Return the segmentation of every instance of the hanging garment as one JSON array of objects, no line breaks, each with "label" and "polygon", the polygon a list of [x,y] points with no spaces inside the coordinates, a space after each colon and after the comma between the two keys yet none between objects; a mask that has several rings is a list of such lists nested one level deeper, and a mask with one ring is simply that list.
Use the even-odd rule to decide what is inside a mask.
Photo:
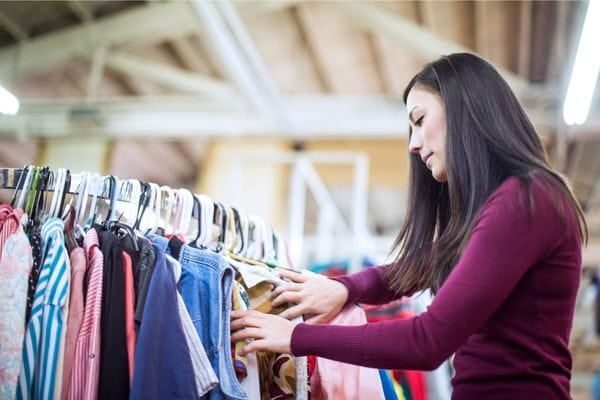
[{"label": "hanging garment", "polygon": [[[379,399],[384,400],[385,396],[378,370],[344,363],[323,358],[316,358],[316,364],[311,379],[311,399],[315,400],[336,399],[367,399],[374,400]],[[364,311],[356,305],[348,305],[329,323],[333,325],[365,325],[367,321]]]},{"label": "hanging garment", "polygon": [[104,265],[102,300],[101,333],[100,373],[99,381],[98,398],[102,400],[128,400],[130,390],[129,373],[125,321],[125,279],[123,271],[123,249],[116,235],[109,231],[103,230],[99,232],[100,244],[103,253]]},{"label": "hanging garment", "polygon": [[129,371],[129,383],[131,386],[133,379],[134,359],[135,355],[136,337],[134,312],[135,308],[134,280],[133,275],[133,264],[131,256],[125,251],[122,252],[123,262],[123,269],[125,289],[125,330],[127,349]]},{"label": "hanging garment", "polygon": [[0,206],[0,213],[2,221],[2,225],[0,231],[0,258],[3,252],[3,248],[8,238],[16,232],[19,226],[21,219],[24,215],[24,211],[19,208],[13,209],[9,206],[5,204]]},{"label": "hanging garment", "polygon": [[21,366],[23,343],[25,332],[25,317],[28,277],[33,263],[32,250],[21,225],[19,225],[14,233],[6,239],[0,262],[0,399],[15,399],[18,379]]},{"label": "hanging garment", "polygon": [[[200,396],[204,395],[218,383],[217,377],[211,365],[207,355],[192,321],[183,299],[178,291],[175,289],[179,313],[181,319],[183,331],[185,336],[193,366],[197,389]],[[182,270],[181,264],[175,259],[167,254],[167,262],[174,274],[176,286],[181,278]]]},{"label": "hanging garment", "polygon": [[98,394],[99,366],[101,350],[100,343],[100,331],[102,304],[103,266],[104,262],[103,255],[100,249],[97,231],[92,228],[85,235],[83,243],[88,269],[86,298],[82,324],[77,339],[70,384],[68,399],[73,400],[95,400]]},{"label": "hanging garment", "polygon": [[[178,261],[182,264],[182,274],[178,288],[210,361],[219,381],[219,385],[215,386],[205,397],[211,400],[224,399],[249,399],[237,380],[231,361],[230,352],[230,329],[231,291],[234,274],[233,268],[219,255],[185,245],[181,249]],[[170,246],[167,239],[155,236],[152,241],[164,251]]]},{"label": "hanging garment", "polygon": [[152,245],[148,239],[142,237],[138,239],[139,250],[137,259],[134,263],[134,278],[136,298],[135,309],[135,318],[136,332],[138,332],[143,316],[143,311],[152,274],[155,265],[156,259]]},{"label": "hanging garment", "polygon": [[71,377],[77,343],[77,340],[83,319],[84,311],[84,282],[87,266],[84,248],[75,248],[71,253],[70,257],[71,267],[71,286],[69,302],[69,314],[67,322],[65,348],[63,366],[63,378],[61,395],[61,399],[67,399],[69,389],[71,382]]},{"label": "hanging garment", "polygon": [[[256,352],[260,372],[261,400],[281,400],[291,398],[299,400],[308,400],[308,376],[306,358],[302,357],[295,358],[285,354],[271,354],[264,352]],[[240,280],[248,296],[251,309],[262,312],[277,315],[284,311],[288,307],[284,305],[277,307],[273,307],[271,293],[275,286],[286,283],[281,279],[276,271],[268,269],[262,266],[246,264],[235,260],[228,260],[233,267],[238,271]],[[301,317],[291,322],[302,322]]]},{"label": "hanging garment", "polygon": [[199,397],[195,381],[193,366],[178,311],[175,276],[172,269],[167,265],[164,251],[155,245],[156,264],[151,279],[146,301],[144,317],[141,322],[136,353],[131,399],[157,400],[166,399],[193,399]]},{"label": "hanging garment", "polygon": [[22,364],[17,395],[17,399],[42,399],[59,398],[62,379],[62,364],[60,359],[63,354],[66,322],[65,315],[68,308],[69,279],[70,275],[70,263],[64,243],[63,228],[63,221],[57,218],[51,218],[42,226],[42,241],[44,260],[37,287],[31,316],[25,337]]},{"label": "hanging garment", "polygon": [[[240,353],[246,344],[245,340],[232,344],[232,355],[235,372],[242,387],[250,399],[260,399],[261,395],[260,386],[259,368],[256,353],[253,352],[243,356]],[[235,281],[232,288],[232,310],[246,310],[250,309],[250,304],[248,296],[242,284]]]},{"label": "hanging garment", "polygon": [[32,249],[33,261],[33,265],[30,273],[28,282],[29,282],[27,295],[26,322],[29,323],[31,312],[33,306],[33,302],[41,268],[43,262],[42,257],[42,248],[41,227],[35,226],[30,229],[29,236],[29,241]]}]

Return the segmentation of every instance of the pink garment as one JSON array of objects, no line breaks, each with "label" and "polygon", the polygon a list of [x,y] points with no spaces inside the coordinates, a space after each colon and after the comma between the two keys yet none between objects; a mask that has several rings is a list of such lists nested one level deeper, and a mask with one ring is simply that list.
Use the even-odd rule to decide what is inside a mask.
[{"label": "pink garment", "polygon": [[13,210],[9,205],[5,204],[0,206],[0,214],[3,221],[0,230],[0,258],[5,244],[9,236],[10,236],[16,232],[22,218],[24,214],[23,210],[19,208]]},{"label": "pink garment", "polygon": [[135,322],[135,300],[133,274],[133,266],[131,258],[126,252],[122,252],[124,261],[123,266],[124,266],[125,288],[125,318],[126,340],[129,367],[130,385],[132,384],[134,367],[134,357],[136,341]]},{"label": "pink garment", "polygon": [[22,353],[25,331],[25,315],[28,281],[29,276],[33,263],[32,250],[27,237],[19,224],[16,230],[3,244],[4,251],[0,259],[0,399],[12,399],[16,397],[18,379],[21,367]]},{"label": "pink garment", "polygon": [[63,364],[63,373],[61,399],[67,399],[71,381],[71,376],[77,342],[84,315],[84,295],[83,297],[84,282],[87,266],[84,248],[76,248],[70,253],[71,269],[71,289],[69,303],[69,310],[67,324]]},{"label": "pink garment", "polygon": [[[355,399],[384,400],[385,398],[378,370],[344,363],[323,358],[316,358],[315,366],[310,380],[311,386],[311,400],[334,400]],[[367,323],[365,312],[355,304],[349,304],[330,323],[337,325],[362,325]]]},{"label": "pink garment", "polygon": [[73,364],[68,399],[79,400],[93,400],[97,398],[100,364],[100,330],[102,295],[103,265],[103,255],[99,247],[99,242],[96,230],[90,228],[83,241],[88,268],[88,285],[82,325],[78,334]]}]

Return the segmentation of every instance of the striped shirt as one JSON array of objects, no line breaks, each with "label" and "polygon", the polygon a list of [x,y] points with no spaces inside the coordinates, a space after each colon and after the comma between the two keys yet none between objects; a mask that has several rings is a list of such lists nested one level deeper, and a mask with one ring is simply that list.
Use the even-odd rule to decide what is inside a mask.
[{"label": "striped shirt", "polygon": [[63,220],[56,218],[51,218],[42,226],[42,241],[44,261],[37,286],[30,320],[28,324],[24,343],[22,364],[17,395],[17,399],[47,399],[54,398],[56,393],[60,392],[62,373],[60,357],[63,354],[66,322],[65,318],[68,307],[69,282],[70,278],[70,263],[64,243],[63,228]]},{"label": "striped shirt", "polygon": [[98,235],[96,229],[89,229],[85,236],[83,244],[86,255],[88,267],[88,282],[83,321],[78,335],[73,364],[68,398],[75,400],[93,400],[97,398],[99,377],[100,347],[100,329],[102,298],[103,266],[104,260],[103,255],[99,247]]}]

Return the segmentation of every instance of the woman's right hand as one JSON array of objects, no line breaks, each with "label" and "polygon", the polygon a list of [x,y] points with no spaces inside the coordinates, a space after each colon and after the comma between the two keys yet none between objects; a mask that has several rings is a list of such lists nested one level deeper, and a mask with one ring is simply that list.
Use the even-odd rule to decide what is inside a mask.
[{"label": "woman's right hand", "polygon": [[348,290],[346,286],[340,282],[325,277],[320,275],[304,275],[289,271],[281,270],[279,276],[291,282],[279,286],[273,290],[272,297],[273,297],[272,306],[276,307],[288,303],[295,304],[280,314],[280,316],[290,319],[304,315],[307,323],[326,323],[333,319],[342,309],[348,297]]}]

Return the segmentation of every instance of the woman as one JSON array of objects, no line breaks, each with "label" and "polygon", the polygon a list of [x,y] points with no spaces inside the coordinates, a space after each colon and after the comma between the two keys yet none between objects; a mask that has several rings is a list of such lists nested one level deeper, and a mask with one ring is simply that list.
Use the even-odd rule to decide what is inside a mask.
[{"label": "woman", "polygon": [[[410,126],[410,186],[407,218],[393,246],[398,256],[393,264],[369,269],[334,280],[281,273],[292,282],[274,291],[274,304],[295,303],[283,316],[313,315],[305,324],[294,325],[281,317],[252,312],[237,312],[232,314],[233,341],[251,339],[244,352],[263,350],[317,356],[375,368],[433,370],[454,353],[453,399],[559,399],[570,398],[571,358],[568,345],[581,269],[581,244],[588,238],[583,213],[564,178],[549,165],[541,141],[508,85],[491,65],[473,54],[451,54],[429,64],[411,80],[404,94]],[[428,310],[415,318],[348,327],[317,324],[331,319],[349,302],[379,304],[429,288],[437,294]]]}]

